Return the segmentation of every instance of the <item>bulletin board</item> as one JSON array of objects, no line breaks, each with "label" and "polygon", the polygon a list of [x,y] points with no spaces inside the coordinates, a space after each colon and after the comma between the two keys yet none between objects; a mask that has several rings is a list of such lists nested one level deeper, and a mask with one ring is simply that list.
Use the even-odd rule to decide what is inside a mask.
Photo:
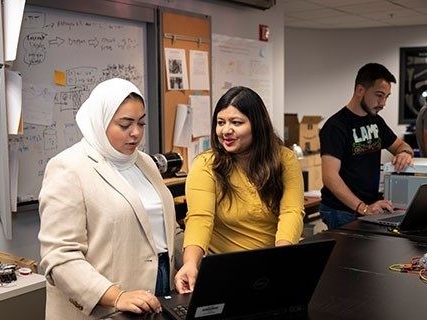
[{"label": "bulletin board", "polygon": [[[203,15],[173,10],[165,9],[160,11],[160,18],[161,30],[160,34],[161,52],[161,91],[162,113],[161,118],[163,137],[162,135],[163,152],[179,152],[183,158],[183,171],[188,172],[189,156],[189,148],[180,146],[178,147],[174,145],[174,132],[177,109],[177,106],[181,104],[189,104],[190,96],[208,96],[211,105],[211,21],[210,16]],[[182,49],[185,55],[187,69],[190,64],[189,57],[192,50],[207,52],[209,69],[209,87],[205,90],[194,90],[190,87],[187,89],[180,88],[171,90],[170,78],[167,77],[167,70],[170,66],[165,59],[165,49]],[[209,119],[211,113],[209,111]],[[192,120],[197,122],[197,119]]]},{"label": "bulletin board", "polygon": [[18,192],[18,203],[37,200],[43,177],[45,167],[50,158],[80,140],[81,134],[75,121],[75,116],[78,109],[98,83],[109,78],[118,77],[130,80],[146,95],[146,76],[145,47],[146,27],[145,23],[140,22],[35,6],[26,6],[18,46],[17,57],[12,69],[22,74],[23,107],[22,114],[24,122],[24,135],[10,136],[9,143],[11,159],[17,160]]}]

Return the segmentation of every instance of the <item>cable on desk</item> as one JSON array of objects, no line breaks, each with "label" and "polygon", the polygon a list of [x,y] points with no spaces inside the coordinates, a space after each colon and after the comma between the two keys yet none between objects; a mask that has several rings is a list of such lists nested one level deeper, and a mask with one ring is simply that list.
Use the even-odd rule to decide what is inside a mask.
[{"label": "cable on desk", "polygon": [[393,264],[389,266],[389,270],[396,272],[405,273],[418,274],[419,277],[422,282],[427,283],[427,254],[426,254],[422,256],[416,256],[412,258],[411,258],[409,263],[399,263]]}]

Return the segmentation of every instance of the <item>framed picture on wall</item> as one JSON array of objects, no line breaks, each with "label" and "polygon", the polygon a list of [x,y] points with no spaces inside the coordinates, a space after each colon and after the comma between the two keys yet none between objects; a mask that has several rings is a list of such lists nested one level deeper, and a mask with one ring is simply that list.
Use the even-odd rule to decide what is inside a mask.
[{"label": "framed picture on wall", "polygon": [[402,47],[400,50],[400,68],[399,91],[399,113],[398,124],[407,124],[410,128],[414,126],[420,108],[426,103],[427,95],[427,47]]}]

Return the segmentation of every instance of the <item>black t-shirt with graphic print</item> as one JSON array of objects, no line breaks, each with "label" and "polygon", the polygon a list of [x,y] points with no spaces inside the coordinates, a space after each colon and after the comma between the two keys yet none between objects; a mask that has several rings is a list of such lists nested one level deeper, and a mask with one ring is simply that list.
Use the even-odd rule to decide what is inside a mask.
[{"label": "black t-shirt with graphic print", "polygon": [[[354,194],[366,203],[370,204],[380,199],[379,188],[381,157],[381,150],[390,147],[396,139],[396,135],[379,115],[373,115],[359,116],[350,111],[347,107],[344,107],[328,119],[322,127],[320,131],[320,135],[321,155],[329,154],[341,160],[340,176]],[[324,187],[321,190],[322,203],[332,208],[340,210],[352,211],[356,208],[349,208],[336,198],[328,188]]]}]

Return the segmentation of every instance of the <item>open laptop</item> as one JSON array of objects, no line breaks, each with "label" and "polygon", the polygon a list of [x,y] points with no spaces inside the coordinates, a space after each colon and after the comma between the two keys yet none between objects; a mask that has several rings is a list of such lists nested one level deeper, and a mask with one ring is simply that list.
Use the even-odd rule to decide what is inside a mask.
[{"label": "open laptop", "polygon": [[[189,294],[179,294],[175,292],[168,296],[159,297],[163,311],[176,320],[189,319],[211,320],[216,319],[226,320],[237,319],[296,319],[307,315],[308,305],[335,244],[335,240],[322,240],[318,241],[307,242],[294,245],[210,255],[205,256],[202,260],[194,290]],[[182,312],[183,307],[188,311]]]},{"label": "open laptop", "polygon": [[409,204],[407,209],[397,210],[391,213],[387,213],[363,216],[358,217],[360,220],[396,228],[400,233],[422,233],[427,232],[427,184],[420,185]]}]

